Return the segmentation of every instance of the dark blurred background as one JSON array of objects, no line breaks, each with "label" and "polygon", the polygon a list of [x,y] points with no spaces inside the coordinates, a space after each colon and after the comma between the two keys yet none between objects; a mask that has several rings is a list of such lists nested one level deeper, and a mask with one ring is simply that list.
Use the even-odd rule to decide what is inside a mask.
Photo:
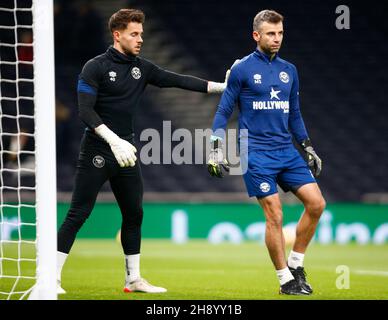
[{"label": "dark blurred background", "polygon": [[[119,0],[71,1],[59,1],[55,2],[55,57],[57,136],[58,192],[67,192],[72,190],[80,140],[85,127],[78,118],[76,92],[77,79],[83,65],[88,60],[104,52],[112,41],[106,24],[110,16],[121,8],[135,8],[143,10],[146,15],[142,56],[169,70],[223,82],[226,70],[235,60],[251,53],[256,48],[251,36],[253,18],[261,9],[274,9],[284,15],[285,36],[280,56],[296,65],[299,71],[301,108],[305,123],[316,151],[323,160],[323,170],[319,183],[327,200],[331,202],[364,201],[381,203],[388,192],[388,107],[387,103],[388,73],[385,64],[388,55],[386,14],[388,3],[380,1],[359,2],[353,1],[241,1],[237,2],[169,0],[125,1]],[[201,129],[210,128],[220,96],[194,93],[176,89],[158,89],[150,86],[145,91],[135,124],[138,138],[144,128],[154,128],[162,131],[162,120],[171,120],[173,128]],[[215,192],[228,195],[241,194],[247,199],[242,177],[236,176],[227,177],[222,180],[212,178],[207,174],[206,165],[143,165],[146,195],[156,192],[168,194],[184,192],[188,194]],[[17,53],[1,46],[1,60],[13,60],[18,55],[19,60],[32,61],[32,47],[21,47]],[[335,12],[338,5],[347,5],[350,10],[350,30],[337,30],[335,23],[338,16]],[[30,43],[32,38],[31,30],[19,28],[17,42]],[[11,67],[1,66],[1,78],[12,78],[16,73]],[[12,42],[15,36],[0,29],[1,42]],[[31,17],[19,13],[18,24],[29,24]],[[1,101],[4,112],[15,107],[13,102]],[[16,89],[2,83],[1,92],[11,94]],[[12,20],[15,16],[2,13],[1,25]],[[17,72],[32,74],[32,66],[27,64]],[[8,121],[2,125],[3,131],[18,127]],[[26,132],[32,131],[31,120],[22,125]],[[237,119],[235,113],[229,125],[235,127]],[[31,108],[31,100],[22,104],[23,108]],[[17,1],[28,8],[30,1]],[[33,89],[30,84],[18,91]],[[110,190],[107,184],[103,190]]]}]

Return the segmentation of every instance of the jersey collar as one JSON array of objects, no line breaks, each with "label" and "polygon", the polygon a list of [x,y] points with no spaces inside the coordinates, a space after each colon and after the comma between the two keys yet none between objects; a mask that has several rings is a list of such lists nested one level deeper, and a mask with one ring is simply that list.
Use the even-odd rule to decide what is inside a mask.
[{"label": "jersey collar", "polygon": [[117,50],[112,46],[110,46],[107,50],[106,52],[107,54],[114,62],[119,63],[128,64],[126,63],[131,63],[136,60],[136,56],[134,55],[127,55],[122,53]]},{"label": "jersey collar", "polygon": [[277,52],[271,61],[270,57],[256,48],[254,54],[260,58],[261,59],[268,63],[269,62],[273,62],[276,58],[277,60],[278,54]]}]

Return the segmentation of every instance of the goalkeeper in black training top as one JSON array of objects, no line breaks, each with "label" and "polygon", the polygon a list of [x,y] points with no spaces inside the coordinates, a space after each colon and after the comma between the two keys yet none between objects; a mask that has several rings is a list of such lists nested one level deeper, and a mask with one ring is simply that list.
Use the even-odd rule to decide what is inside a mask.
[{"label": "goalkeeper in black training top", "polygon": [[136,149],[133,143],[133,121],[140,97],[148,83],[160,87],[176,87],[193,91],[215,93],[225,90],[229,69],[224,83],[211,82],[194,77],[166,71],[138,56],[142,45],[143,24],[145,17],[142,11],[131,9],[122,9],[112,15],[109,21],[109,27],[112,33],[114,43],[105,53],[90,60],[86,63],[79,77],[78,92],[79,116],[88,127],[82,139],[71,206],[63,223],[58,231],[58,260],[57,264],[58,286],[58,293],[65,293],[61,286],[61,271],[77,233],[93,209],[98,192],[104,183],[109,179],[111,187],[122,213],[121,241],[125,257],[126,275],[124,292],[138,291],[152,293],[167,292],[164,288],[153,286],[140,277],[140,246],[141,238],[143,182],[139,162],[136,157]]}]

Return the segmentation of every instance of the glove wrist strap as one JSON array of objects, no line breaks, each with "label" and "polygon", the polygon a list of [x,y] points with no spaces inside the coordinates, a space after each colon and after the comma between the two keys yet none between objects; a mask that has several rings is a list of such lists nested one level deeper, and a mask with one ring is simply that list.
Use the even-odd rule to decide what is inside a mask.
[{"label": "glove wrist strap", "polygon": [[304,140],[299,144],[301,145],[303,149],[306,149],[308,147],[312,147],[312,144],[310,139],[308,138]]}]

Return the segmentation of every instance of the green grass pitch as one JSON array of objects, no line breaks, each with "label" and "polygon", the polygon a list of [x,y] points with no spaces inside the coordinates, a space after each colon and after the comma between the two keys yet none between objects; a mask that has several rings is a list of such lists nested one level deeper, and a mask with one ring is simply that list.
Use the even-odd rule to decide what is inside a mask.
[{"label": "green grass pitch", "polygon": [[[299,297],[279,296],[278,291],[278,281],[265,246],[252,242],[239,245],[228,244],[212,245],[204,241],[192,241],[183,245],[174,244],[165,240],[143,240],[142,245],[141,272],[143,277],[153,284],[166,287],[169,291],[164,294],[123,293],[124,263],[120,245],[113,241],[77,241],[63,271],[63,286],[68,293],[59,297],[61,299],[164,299],[181,299],[185,300],[208,299],[247,299],[251,300],[272,299],[388,299],[388,246],[330,245],[311,245],[305,259],[305,265],[309,280],[316,292],[310,297]],[[349,267],[349,289],[337,289],[336,282],[346,285],[343,280],[346,275],[340,268],[336,273],[336,267],[343,265]]]},{"label": "green grass pitch", "polygon": [[[127,293],[122,292],[124,281],[124,261],[120,244],[114,240],[85,240],[79,239],[75,243],[63,270],[62,283],[67,294],[58,296],[60,300],[93,300],[97,299],[112,300],[193,300],[202,299],[229,300],[298,299],[388,299],[388,245],[377,246],[371,245],[325,245],[311,244],[305,258],[305,265],[309,281],[315,290],[313,296],[279,296],[278,291],[278,281],[265,246],[254,242],[249,242],[239,245],[228,244],[212,245],[202,240],[194,240],[182,245],[174,244],[167,240],[142,240],[141,273],[150,283],[168,288],[168,292],[163,294]],[[336,282],[346,286],[344,269],[335,270],[339,266],[345,266],[349,272],[349,288],[337,289]]]}]

